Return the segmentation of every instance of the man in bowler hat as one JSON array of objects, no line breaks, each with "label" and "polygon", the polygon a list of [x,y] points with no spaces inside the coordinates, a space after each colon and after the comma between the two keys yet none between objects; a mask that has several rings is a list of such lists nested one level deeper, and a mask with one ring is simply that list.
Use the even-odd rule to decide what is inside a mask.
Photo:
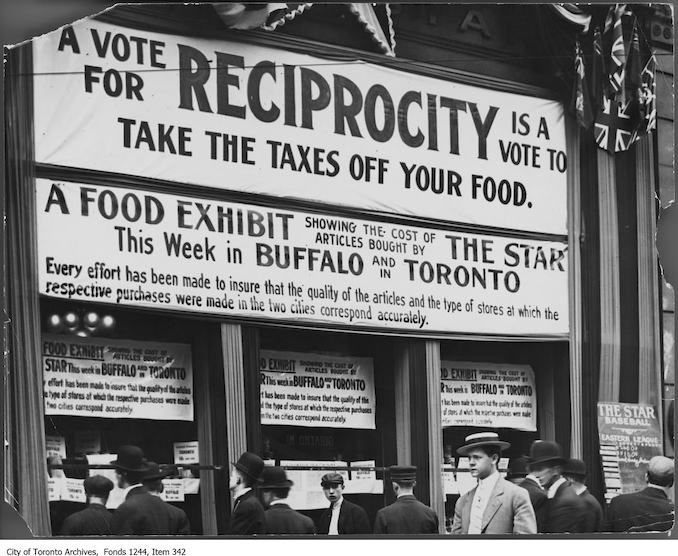
[{"label": "man in bowler hat", "polygon": [[535,514],[526,491],[518,486],[502,478],[497,469],[501,451],[511,446],[508,442],[501,441],[495,432],[482,432],[467,436],[464,444],[456,451],[459,455],[468,457],[471,475],[478,480],[478,485],[460,497],[455,506],[452,534],[535,534],[537,530]]},{"label": "man in bowler hat", "polygon": [[264,508],[256,495],[255,488],[259,477],[264,466],[264,461],[256,454],[249,452],[244,452],[233,466],[230,477],[229,486],[233,499],[233,507],[227,533],[233,535],[253,535],[266,533],[264,513]]},{"label": "man in bowler hat", "polygon": [[115,487],[111,480],[101,475],[94,475],[84,479],[83,484],[88,504],[87,508],[70,515],[64,520],[60,533],[63,536],[110,535],[112,514],[105,508],[110,492]]},{"label": "man in bowler hat", "polygon": [[177,514],[169,509],[169,505],[158,497],[150,494],[147,488],[143,486],[142,481],[151,469],[144,457],[143,451],[139,447],[130,445],[124,445],[119,448],[116,460],[111,463],[115,468],[119,488],[124,490],[124,502],[115,510],[111,524],[111,530],[113,535],[177,535],[186,533],[183,522],[177,518]]},{"label": "man in bowler hat", "polygon": [[[167,468],[161,469],[157,462],[147,461],[148,471],[142,476],[142,483],[151,495],[158,497],[164,492],[164,485],[162,480],[174,472],[172,468]],[[183,535],[187,535],[191,532],[188,518],[186,514],[182,509],[164,501],[167,506],[169,511],[174,514],[173,521],[178,524],[178,530],[177,534]]]},{"label": "man in bowler hat", "polygon": [[561,450],[558,443],[549,441],[539,441],[532,444],[530,454],[530,471],[537,479],[546,492],[547,501],[544,506],[542,519],[543,529],[539,532],[552,533],[581,533],[584,527],[583,520],[585,513],[585,504],[577,495],[574,489],[562,475],[562,470],[566,460],[561,455]]},{"label": "man in bowler hat", "polygon": [[264,466],[259,480],[264,504],[268,509],[264,512],[266,530],[267,534],[288,535],[298,535],[307,534],[312,535],[316,533],[315,525],[310,518],[292,509],[286,502],[290,489],[293,484],[287,477],[284,468],[277,466]]},{"label": "man in bowler hat", "polygon": [[344,479],[342,475],[335,472],[324,474],[321,480],[321,486],[324,494],[331,505],[321,516],[318,530],[320,534],[334,535],[357,534],[363,534],[372,533],[367,514],[363,508],[346,500],[343,496],[344,484]]},{"label": "man in bowler hat", "polygon": [[438,534],[438,516],[432,509],[416,499],[413,494],[413,490],[416,483],[416,466],[390,466],[389,475],[392,482],[392,487],[397,498],[395,502],[379,510],[376,516],[374,530],[376,534]]},{"label": "man in bowler hat", "polygon": [[587,533],[602,531],[603,517],[603,512],[600,504],[596,498],[589,492],[585,483],[587,471],[585,462],[579,459],[571,458],[567,460],[563,470],[563,474],[567,480],[569,480],[576,493],[583,501],[585,505],[585,512],[582,532]]},{"label": "man in bowler hat", "polygon": [[619,495],[612,499],[608,508],[607,517],[607,530],[613,532],[667,531],[672,528],[674,521],[674,503],[667,497],[674,482],[674,460],[663,456],[655,456],[650,459],[646,475],[647,487],[637,492]]},{"label": "man in bowler hat", "polygon": [[[524,479],[516,484],[527,491],[536,517],[537,527],[537,532],[543,532],[544,528],[544,521],[546,513],[545,507],[547,500],[546,492],[541,486],[537,477],[533,474],[528,472],[524,477]],[[529,458],[524,458],[526,467],[526,471],[529,471]]]}]

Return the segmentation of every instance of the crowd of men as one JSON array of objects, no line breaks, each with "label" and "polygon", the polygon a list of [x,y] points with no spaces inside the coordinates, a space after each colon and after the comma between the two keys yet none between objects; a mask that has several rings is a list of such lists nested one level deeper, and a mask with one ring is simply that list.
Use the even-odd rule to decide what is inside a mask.
[{"label": "crowd of men", "polygon": [[[597,499],[589,493],[585,483],[587,470],[583,460],[562,458],[560,446],[556,442],[538,440],[532,444],[529,456],[511,459],[506,477],[499,472],[500,455],[511,445],[492,431],[468,435],[457,453],[468,459],[470,472],[478,484],[457,500],[450,532],[455,535],[502,535],[511,534],[667,531],[673,526],[674,506],[669,495],[674,479],[674,461],[661,455],[651,458],[646,475],[647,487],[640,491],[613,498],[605,513]],[[438,514],[414,497],[417,469],[413,466],[390,466],[388,473],[396,501],[378,511],[373,526],[362,507],[344,498],[344,477],[336,472],[324,474],[320,486],[330,505],[322,514],[317,525],[311,518],[291,508],[287,501],[292,484],[282,467],[264,465],[264,461],[254,453],[244,452],[232,467],[229,482],[233,505],[227,531],[228,535],[388,535],[439,534]],[[122,446],[114,463],[118,487],[124,490],[124,502],[111,514],[105,506],[114,482],[98,474],[84,480],[84,484],[89,506],[65,519],[61,534],[69,536],[92,535],[189,535],[190,527],[186,514],[179,508],[162,500],[163,479],[169,472],[146,460],[141,449],[135,446]]]}]

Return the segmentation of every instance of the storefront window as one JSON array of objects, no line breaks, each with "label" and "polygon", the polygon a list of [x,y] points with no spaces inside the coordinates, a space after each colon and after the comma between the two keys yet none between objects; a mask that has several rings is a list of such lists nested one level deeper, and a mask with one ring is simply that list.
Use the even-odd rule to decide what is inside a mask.
[{"label": "storefront window", "polygon": [[296,483],[290,494],[290,504],[316,521],[328,506],[320,485],[320,476],[336,468],[345,478],[345,497],[365,508],[372,523],[376,513],[385,504],[383,468],[395,462],[395,444],[392,340],[380,338],[334,333],[262,329],[259,355],[261,382],[261,421],[263,457],[273,463],[287,468],[288,476]]}]

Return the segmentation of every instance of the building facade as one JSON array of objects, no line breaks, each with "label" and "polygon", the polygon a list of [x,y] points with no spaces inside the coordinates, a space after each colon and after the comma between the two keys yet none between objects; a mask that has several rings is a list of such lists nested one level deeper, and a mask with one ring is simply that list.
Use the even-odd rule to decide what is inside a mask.
[{"label": "building facade", "polygon": [[490,428],[512,443],[506,458],[526,454],[535,439],[556,440],[568,455],[587,462],[590,490],[602,501],[614,488],[604,482],[598,426],[599,401],[651,407],[664,438],[656,452],[674,453],[666,421],[673,401],[673,295],[662,276],[654,241],[659,208],[673,200],[672,55],[672,15],[652,6],[633,6],[618,16],[627,39],[640,32],[644,61],[653,53],[657,61],[657,125],[617,153],[598,147],[596,126],[581,127],[572,104],[577,46],[592,53],[592,28],[605,25],[611,6],[567,12],[548,5],[241,5],[124,6],[60,29],[9,52],[6,95],[9,363],[6,375],[6,484],[19,511],[37,535],[56,534],[64,517],[84,502],[78,485],[94,468],[103,473],[120,444],[138,444],[151,460],[177,466],[166,496],[187,511],[195,535],[223,535],[231,511],[227,480],[230,463],[247,449],[285,467],[294,478],[293,505],[317,520],[325,504],[317,478],[335,467],[347,477],[347,492],[373,515],[394,498],[383,470],[394,463],[418,466],[417,496],[439,513],[441,534],[471,476],[455,451],[466,435]]}]

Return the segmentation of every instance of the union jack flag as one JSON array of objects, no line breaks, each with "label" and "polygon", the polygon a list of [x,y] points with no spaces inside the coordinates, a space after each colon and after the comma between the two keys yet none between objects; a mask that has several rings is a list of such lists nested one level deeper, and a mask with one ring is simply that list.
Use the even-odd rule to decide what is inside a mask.
[{"label": "union jack flag", "polygon": [[634,139],[635,131],[635,123],[630,113],[632,103],[631,101],[624,103],[604,97],[602,109],[598,112],[594,126],[594,132],[596,141],[599,147],[604,149],[611,153],[627,150]]},{"label": "union jack flag", "polygon": [[644,135],[656,127],[656,82],[655,78],[656,66],[657,61],[654,55],[652,55],[645,66],[641,74],[641,80],[638,92],[638,109],[640,118],[640,122],[636,133],[637,137]]}]

